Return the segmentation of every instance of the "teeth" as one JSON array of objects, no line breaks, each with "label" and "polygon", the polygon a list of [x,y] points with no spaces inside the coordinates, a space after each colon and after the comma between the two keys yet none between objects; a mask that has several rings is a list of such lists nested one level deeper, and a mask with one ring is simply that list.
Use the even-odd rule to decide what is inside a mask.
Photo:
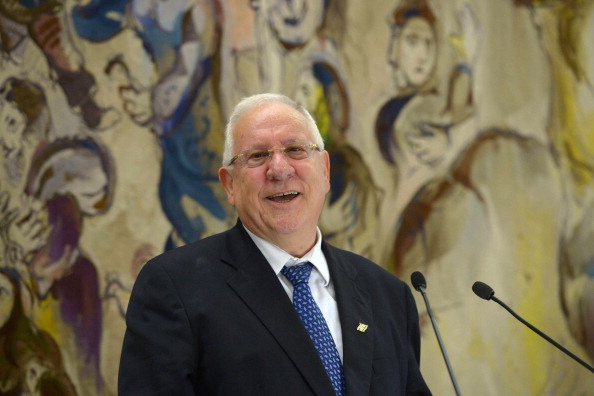
[{"label": "teeth", "polygon": [[271,195],[270,198],[280,197],[284,196],[293,195],[297,195],[298,193],[299,192],[292,191],[291,192],[287,192]]}]

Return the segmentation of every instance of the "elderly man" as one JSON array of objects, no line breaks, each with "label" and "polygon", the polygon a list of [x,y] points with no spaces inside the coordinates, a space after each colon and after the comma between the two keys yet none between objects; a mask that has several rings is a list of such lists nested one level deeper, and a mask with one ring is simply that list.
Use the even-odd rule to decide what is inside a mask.
[{"label": "elderly man", "polygon": [[239,221],[232,229],[165,253],[148,262],[136,281],[127,313],[127,326],[119,372],[119,395],[268,395],[273,396],[340,395],[431,395],[419,370],[420,348],[418,316],[411,292],[406,284],[365,258],[329,245],[323,241],[317,224],[329,186],[329,158],[315,122],[305,109],[284,95],[262,94],[243,99],[236,107],[227,126],[223,166],[218,172],[229,201],[237,210]]}]

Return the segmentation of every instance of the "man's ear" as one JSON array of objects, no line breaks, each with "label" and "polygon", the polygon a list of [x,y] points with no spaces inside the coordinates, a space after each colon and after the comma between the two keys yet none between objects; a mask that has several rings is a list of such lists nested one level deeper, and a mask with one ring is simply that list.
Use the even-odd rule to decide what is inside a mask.
[{"label": "man's ear", "polygon": [[328,151],[324,150],[323,153],[322,151],[323,157],[324,177],[326,181],[326,193],[329,192],[330,188],[330,160]]},{"label": "man's ear", "polygon": [[230,170],[226,167],[221,167],[218,172],[219,180],[225,191],[227,195],[227,199],[230,204],[234,207],[233,181],[233,177]]}]

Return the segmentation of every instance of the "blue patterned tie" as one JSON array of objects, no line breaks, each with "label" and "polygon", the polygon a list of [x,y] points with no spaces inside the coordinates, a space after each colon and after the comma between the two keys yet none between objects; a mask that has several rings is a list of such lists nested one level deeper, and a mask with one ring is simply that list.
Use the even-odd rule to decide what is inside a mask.
[{"label": "blue patterned tie", "polygon": [[293,298],[293,304],[311,338],[327,372],[337,396],[342,396],[346,395],[346,387],[343,370],[338,351],[327,324],[319,307],[316,303],[312,295],[308,282],[313,266],[310,262],[305,263],[288,267],[284,266],[281,272],[294,285]]}]

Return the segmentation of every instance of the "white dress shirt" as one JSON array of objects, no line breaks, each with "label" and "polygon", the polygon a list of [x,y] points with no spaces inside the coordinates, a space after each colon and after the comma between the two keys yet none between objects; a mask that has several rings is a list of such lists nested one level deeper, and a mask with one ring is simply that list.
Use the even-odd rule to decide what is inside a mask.
[{"label": "white dress shirt", "polygon": [[276,274],[292,302],[293,294],[293,284],[280,272],[284,266],[288,267],[300,263],[308,261],[312,263],[314,267],[308,282],[314,299],[318,305],[328,325],[330,331],[334,339],[341,361],[343,360],[343,347],[341,329],[338,311],[333,284],[330,275],[326,259],[321,248],[321,233],[318,227],[315,246],[301,258],[294,257],[279,247],[255,235],[244,227],[252,239],[264,256]]}]

